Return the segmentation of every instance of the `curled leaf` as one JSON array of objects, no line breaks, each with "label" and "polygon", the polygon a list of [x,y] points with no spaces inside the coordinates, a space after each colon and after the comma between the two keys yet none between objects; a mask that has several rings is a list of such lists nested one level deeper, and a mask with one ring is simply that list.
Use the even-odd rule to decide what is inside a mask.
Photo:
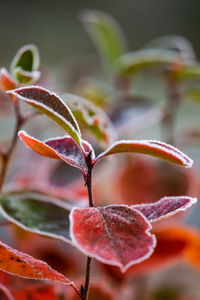
[{"label": "curled leaf", "polygon": [[126,48],[126,43],[125,38],[119,25],[113,17],[108,14],[101,11],[93,10],[85,10],[81,15],[81,19],[86,29],[90,35],[94,42],[99,52],[102,56],[109,64],[113,65],[114,61],[121,55],[125,52]]},{"label": "curled leaf", "polygon": [[100,154],[94,161],[94,163],[95,163],[106,156],[113,154],[122,153],[140,153],[149,155],[154,156],[160,159],[164,160],[189,168],[192,166],[193,162],[188,156],[176,148],[168,144],[162,142],[151,140],[120,140],[122,141],[118,141],[112,145],[105,151]]},{"label": "curled leaf", "polygon": [[41,279],[48,280],[67,285],[71,285],[74,286],[73,282],[65,277],[65,276],[56,271],[43,261],[36,259],[29,255],[17,250],[12,248],[4,243],[0,242],[0,258],[1,256],[0,265],[0,269],[5,272],[22,277],[32,279]]},{"label": "curled leaf", "polygon": [[176,197],[165,197],[155,203],[145,204],[134,205],[132,206],[131,207],[139,211],[151,222],[155,222],[173,215],[179,212],[187,210],[190,207],[198,201],[196,200],[198,199],[184,196],[178,196]]},{"label": "curled leaf", "polygon": [[43,142],[36,139],[30,136],[24,131],[19,131],[19,135],[24,144],[28,147],[35,152],[39,154],[50,158],[62,160],[71,165],[80,169],[84,177],[86,177],[88,169],[86,161],[86,158],[89,153],[91,153],[91,158],[94,159],[94,152],[91,145],[83,140],[82,142],[84,150],[85,156],[83,154],[81,150],[75,141],[70,137],[66,136],[47,140]]},{"label": "curled leaf", "polygon": [[40,76],[40,72],[38,70],[40,62],[38,48],[34,45],[27,45],[21,48],[20,48],[13,60],[11,64],[10,70],[13,77],[16,79],[19,84],[29,84],[34,82],[38,80]]},{"label": "curled leaf", "polygon": [[184,63],[181,59],[179,54],[175,51],[166,50],[162,49],[147,49],[143,50],[127,53],[123,55],[118,59],[117,64],[118,67],[120,72],[130,75],[132,75],[137,72],[145,68],[150,67],[160,66],[164,66],[176,63],[176,64],[183,65]]},{"label": "curled leaf", "polygon": [[17,97],[18,99],[23,101],[38,109],[41,112],[45,114],[62,127],[68,134],[74,138],[78,145],[81,145],[81,141],[80,132],[78,125],[71,111],[67,105],[56,95],[43,88],[35,86],[25,87],[16,89],[12,91],[8,91],[8,94],[12,96],[13,95]]},{"label": "curled leaf", "polygon": [[0,210],[3,216],[11,222],[16,224],[24,229],[28,231],[62,240],[66,242],[70,242],[69,229],[69,217],[71,206],[64,202],[52,197],[39,194],[29,193],[20,194],[20,193],[7,194],[1,195],[0,200]]},{"label": "curled leaf", "polygon": [[152,253],[155,246],[155,237],[149,233],[151,226],[147,219],[142,214],[136,210],[122,205],[117,206],[109,206],[97,208],[74,208],[70,215],[70,233],[73,244],[80,250],[87,255],[93,257],[102,262],[107,264],[119,266],[122,272],[124,272],[132,265],[140,262],[149,257]]},{"label": "curled leaf", "polygon": [[82,124],[84,128],[88,129],[91,134],[104,146],[106,145],[110,145],[113,141],[115,134],[114,129],[111,123],[111,122],[107,116],[103,111],[101,108],[86,100],[80,97],[70,94],[65,94],[61,96],[63,99],[71,109],[75,117],[79,124]]}]

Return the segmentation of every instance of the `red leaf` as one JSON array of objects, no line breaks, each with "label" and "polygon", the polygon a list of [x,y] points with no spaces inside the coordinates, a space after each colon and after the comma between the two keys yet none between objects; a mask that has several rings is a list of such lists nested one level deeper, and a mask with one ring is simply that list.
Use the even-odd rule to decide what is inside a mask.
[{"label": "red leaf", "polygon": [[154,222],[173,215],[181,211],[184,211],[197,202],[197,200],[198,199],[189,197],[183,196],[179,196],[175,197],[165,197],[155,203],[145,204],[134,205],[132,206],[131,207],[141,212],[150,222]]},{"label": "red leaf", "polygon": [[[116,295],[114,291],[113,290],[111,291],[106,288],[104,284],[92,284],[94,283],[90,284],[89,295],[89,300],[116,300]],[[80,300],[80,297],[72,291],[71,291],[69,295],[70,296],[67,296],[65,300]],[[20,298],[19,300],[21,300]]]},{"label": "red leaf", "polygon": [[71,222],[71,226],[70,230],[72,241],[75,245],[78,248],[87,255],[95,258],[104,263],[119,266],[123,273],[132,265],[140,262],[149,257],[152,253],[155,246],[155,237],[149,233],[151,225],[143,215],[134,209],[122,205],[118,206],[109,206],[97,208],[74,208],[71,213],[70,218]]},{"label": "red leaf", "polygon": [[57,298],[57,296],[55,290],[56,289],[52,286],[46,285],[40,285],[36,286],[31,286],[18,290],[13,291],[12,293],[14,297],[15,300],[25,300],[29,299],[34,300],[39,300],[43,299],[48,300],[56,300]]},{"label": "red leaf", "polygon": [[158,141],[148,140],[141,140],[137,141],[137,140],[133,141],[129,140],[122,140],[115,143],[105,151],[98,156],[94,161],[95,164],[99,159],[100,159],[112,154],[122,153],[126,153],[130,152],[135,153],[141,153],[157,157],[158,158],[174,163],[181,165],[185,167],[191,167],[193,163],[193,161],[186,155],[182,152],[176,148],[172,146]]},{"label": "red leaf", "polygon": [[5,68],[2,68],[0,71],[0,87],[4,90],[10,90],[16,88],[16,82],[12,80],[9,74]]},{"label": "red leaf", "polygon": [[65,277],[65,276],[57,272],[44,262],[40,260],[34,258],[29,255],[14,249],[5,244],[0,241],[0,258],[1,256],[0,265],[0,269],[11,274],[26,278],[33,279],[43,279],[53,281],[67,285],[74,286],[73,282]]},{"label": "red leaf", "polygon": [[43,142],[36,139],[30,136],[24,131],[19,131],[19,135],[21,139],[24,143],[28,147],[35,152],[41,155],[51,158],[62,160],[71,165],[78,168],[82,171],[84,177],[86,177],[88,168],[86,162],[85,158],[88,154],[92,151],[92,158],[94,158],[94,152],[91,145],[84,141],[82,141],[83,147],[85,151],[85,157],[82,152],[80,148],[74,140],[73,138],[66,136],[47,140]]},{"label": "red leaf", "polygon": [[4,285],[0,283],[0,299],[5,300],[15,300],[11,293],[10,292]]}]

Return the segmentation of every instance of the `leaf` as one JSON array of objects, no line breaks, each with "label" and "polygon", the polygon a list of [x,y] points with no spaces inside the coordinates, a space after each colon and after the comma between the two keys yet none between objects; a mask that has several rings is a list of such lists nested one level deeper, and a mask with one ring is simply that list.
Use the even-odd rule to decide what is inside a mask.
[{"label": "leaf", "polygon": [[147,49],[143,50],[127,53],[121,56],[116,63],[119,70],[123,73],[130,75],[132,75],[137,72],[143,69],[148,67],[163,66],[169,65],[175,63],[179,65],[183,65],[184,63],[181,59],[179,53],[178,55],[176,51],[165,50],[161,49]]},{"label": "leaf", "polygon": [[15,290],[14,289],[12,293],[13,295],[15,300],[29,300],[27,299],[34,300],[44,299],[47,300],[56,300],[57,298],[55,287],[50,285],[46,285],[42,284],[44,285],[30,286],[21,289]]},{"label": "leaf", "polygon": [[40,62],[38,48],[34,45],[27,45],[21,48],[20,48],[13,60],[11,64],[10,71],[13,77],[17,80],[19,84],[29,84],[34,82],[38,80],[40,76],[40,72],[38,70]]},{"label": "leaf", "polygon": [[1,68],[0,71],[0,86],[2,89],[6,91],[7,90],[15,89],[16,87],[16,82],[12,80],[8,72],[5,68]]},{"label": "leaf", "polygon": [[80,132],[78,125],[71,111],[68,107],[59,97],[45,89],[40,87],[34,86],[30,86],[28,87],[19,88],[12,91],[8,91],[8,94],[12,96],[13,95],[17,97],[18,99],[23,101],[38,109],[41,112],[45,114],[62,127],[68,134],[74,138],[78,145],[81,145],[81,141]]},{"label": "leaf", "polygon": [[119,266],[122,272],[124,272],[132,265],[140,262],[149,257],[152,253],[155,246],[155,237],[149,233],[151,226],[147,219],[140,213],[136,210],[122,205],[109,206],[96,208],[73,208],[70,215],[70,234],[73,244],[86,255],[93,257],[102,262],[107,264]]},{"label": "leaf", "polygon": [[31,256],[27,254],[12,248],[4,243],[0,242],[0,258],[1,256],[0,265],[0,269],[5,272],[22,277],[32,279],[41,279],[48,280],[68,285],[74,286],[73,282],[65,277],[65,276],[56,271],[43,261],[36,259]]},{"label": "leaf", "polygon": [[107,146],[112,143],[115,135],[114,129],[111,123],[111,122],[107,116],[103,111],[101,108],[86,100],[80,97],[70,94],[65,94],[61,96],[63,99],[69,106],[71,110],[79,124],[82,124],[82,126],[90,131],[93,135],[103,146],[107,145]]},{"label": "leaf", "polygon": [[[116,300],[116,291],[112,290],[108,290],[105,286],[104,284],[96,284],[92,283],[90,284],[89,295],[89,300],[103,300],[101,299],[108,300]],[[67,298],[66,300],[80,300],[79,296],[76,294],[71,290],[71,292]]]},{"label": "leaf", "polygon": [[85,10],[81,15],[81,19],[87,31],[91,37],[95,44],[98,50],[101,55],[109,64],[113,65],[116,59],[126,51],[126,43],[125,38],[119,25],[113,17],[101,11],[95,10]]},{"label": "leaf", "polygon": [[18,193],[6,194],[0,196],[0,211],[3,216],[11,222],[16,224],[24,229],[35,233],[54,238],[62,240],[66,242],[70,242],[69,229],[69,217],[71,206],[64,202],[52,197],[34,193],[26,193],[22,194]]},{"label": "leaf", "polygon": [[19,131],[19,135],[24,144],[32,150],[37,153],[44,156],[51,158],[62,160],[71,165],[75,167],[80,169],[85,179],[87,175],[88,169],[86,161],[86,156],[91,152],[92,156],[91,157],[93,160],[94,156],[94,152],[92,147],[88,142],[82,141],[85,154],[85,157],[77,144],[72,138],[67,136],[50,139],[43,142],[36,139],[30,136],[24,131]]},{"label": "leaf", "polygon": [[139,211],[151,222],[153,222],[161,220],[161,219],[169,217],[181,211],[185,211],[186,210],[198,201],[196,200],[198,199],[184,196],[178,196],[176,197],[165,197],[155,203],[145,204],[134,205],[132,206],[131,207]]},{"label": "leaf", "polygon": [[168,144],[166,144],[162,142],[151,140],[120,140],[122,141],[118,141],[112,145],[105,151],[100,154],[94,161],[94,164],[104,157],[112,154],[123,153],[140,153],[149,155],[154,156],[163,160],[164,160],[189,168],[192,166],[193,162],[188,156],[176,148]]},{"label": "leaf", "polygon": [[10,292],[7,288],[8,287],[5,287],[1,282],[0,285],[0,299],[5,300],[17,300],[15,299],[14,298]]}]

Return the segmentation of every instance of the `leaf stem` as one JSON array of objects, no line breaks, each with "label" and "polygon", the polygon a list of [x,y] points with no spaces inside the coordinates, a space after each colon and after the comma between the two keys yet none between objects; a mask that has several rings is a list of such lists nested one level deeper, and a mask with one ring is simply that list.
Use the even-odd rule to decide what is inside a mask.
[{"label": "leaf stem", "polygon": [[17,104],[15,107],[14,105],[15,112],[16,122],[14,131],[12,139],[9,147],[8,147],[7,151],[2,154],[2,166],[0,174],[0,193],[2,190],[2,188],[5,181],[8,167],[9,162],[16,145],[17,140],[17,136],[18,132],[23,124],[25,120],[22,117],[19,110],[19,106]]},{"label": "leaf stem", "polygon": [[[86,181],[86,185],[88,190],[88,193],[89,207],[93,207],[94,205],[92,189],[92,170],[93,166],[90,163],[90,156],[88,156],[89,160],[87,163],[88,165],[88,173]],[[82,299],[84,300],[88,300],[89,286],[90,282],[91,268],[91,264],[92,258],[88,256],[87,259],[86,270],[85,277],[84,294]]]},{"label": "leaf stem", "polygon": [[172,75],[170,72],[166,74],[167,87],[168,95],[168,100],[164,108],[164,113],[162,122],[162,126],[163,134],[165,142],[171,144],[175,145],[175,121],[176,117],[181,101],[181,97],[176,79],[172,77]]}]

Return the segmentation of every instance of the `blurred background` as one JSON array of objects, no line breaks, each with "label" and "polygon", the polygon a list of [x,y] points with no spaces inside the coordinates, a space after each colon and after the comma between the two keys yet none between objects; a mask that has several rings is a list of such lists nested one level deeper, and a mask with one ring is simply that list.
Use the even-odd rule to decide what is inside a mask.
[{"label": "blurred background", "polygon": [[79,19],[80,12],[84,9],[99,9],[109,13],[115,17],[121,25],[125,33],[131,49],[134,50],[140,48],[150,40],[156,37],[168,34],[177,34],[185,37],[192,43],[198,58],[200,55],[200,36],[199,32],[200,22],[200,1],[196,0],[150,0],[152,1],[138,0],[131,1],[127,0],[100,0],[84,0],[66,1],[62,0],[58,1],[49,0],[37,1],[8,1],[0,0],[0,29],[1,47],[0,64],[7,67],[13,56],[20,47],[28,43],[33,43],[38,46],[43,64],[49,65],[51,67],[61,64],[69,55],[84,54],[94,52],[93,44],[84,30]]}]

